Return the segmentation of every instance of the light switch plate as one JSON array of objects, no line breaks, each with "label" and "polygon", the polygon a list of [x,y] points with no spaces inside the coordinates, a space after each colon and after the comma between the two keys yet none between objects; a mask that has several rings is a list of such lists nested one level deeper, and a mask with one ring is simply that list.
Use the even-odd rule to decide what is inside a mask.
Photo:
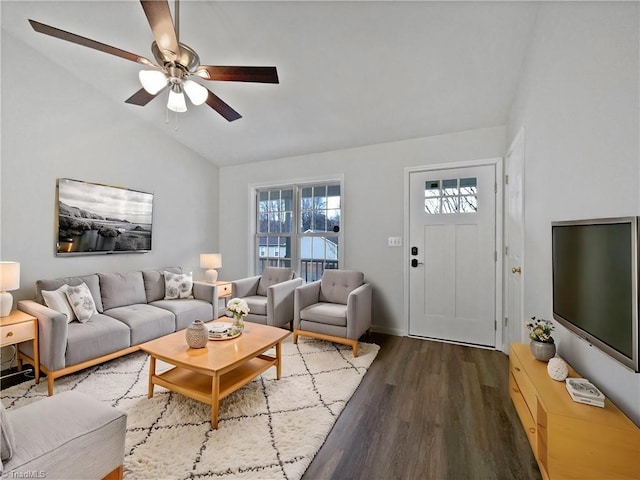
[{"label": "light switch plate", "polygon": [[402,245],[402,237],[388,237],[388,246],[391,247],[401,247]]}]

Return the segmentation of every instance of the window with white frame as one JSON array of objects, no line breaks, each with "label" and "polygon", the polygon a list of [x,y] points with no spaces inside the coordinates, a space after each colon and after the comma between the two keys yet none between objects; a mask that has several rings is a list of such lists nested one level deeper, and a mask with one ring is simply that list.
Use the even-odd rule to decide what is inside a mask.
[{"label": "window with white frame", "polygon": [[339,267],[341,231],[342,207],[341,187],[340,182],[320,183],[273,187],[256,189],[256,274],[262,274],[266,266],[280,266],[293,268],[300,277],[309,282],[320,279],[325,269],[335,269]]}]

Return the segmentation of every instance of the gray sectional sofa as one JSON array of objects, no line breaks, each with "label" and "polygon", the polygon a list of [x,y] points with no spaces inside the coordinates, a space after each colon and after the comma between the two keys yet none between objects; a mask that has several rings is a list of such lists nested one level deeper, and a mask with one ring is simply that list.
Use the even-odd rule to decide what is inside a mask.
[{"label": "gray sectional sofa", "polygon": [[[217,316],[217,287],[213,284],[193,282],[192,287],[192,298],[166,299],[164,271],[180,274],[180,268],[169,268],[162,270],[148,270],[119,273],[96,273],[88,275],[36,281],[36,299],[18,301],[18,309],[37,317],[39,326],[39,346],[40,368],[47,376],[49,396],[53,394],[54,379],[138,350],[141,343],[184,329],[196,319],[207,321]],[[95,304],[95,313],[81,322],[77,320],[70,321],[62,308],[55,310],[46,306],[42,292],[52,292],[66,285],[72,287],[85,283]],[[19,348],[19,358],[33,363],[33,348],[31,342],[23,342]]]}]

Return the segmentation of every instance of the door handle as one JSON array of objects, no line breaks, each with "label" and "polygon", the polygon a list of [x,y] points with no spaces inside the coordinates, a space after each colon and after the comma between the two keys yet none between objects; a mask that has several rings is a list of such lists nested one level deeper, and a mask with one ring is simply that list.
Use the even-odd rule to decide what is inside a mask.
[{"label": "door handle", "polygon": [[420,262],[416,259],[412,259],[411,262],[411,266],[415,268],[416,267],[419,265],[423,265],[425,263],[421,262]]},{"label": "door handle", "polygon": [[521,267],[513,267],[512,269],[512,273],[517,274],[515,273],[521,274]]}]

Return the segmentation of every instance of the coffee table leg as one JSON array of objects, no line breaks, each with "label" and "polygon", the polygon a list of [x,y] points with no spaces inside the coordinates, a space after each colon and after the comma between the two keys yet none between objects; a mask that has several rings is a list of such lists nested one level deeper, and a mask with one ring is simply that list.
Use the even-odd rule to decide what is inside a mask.
[{"label": "coffee table leg", "polygon": [[211,413],[211,422],[213,430],[218,428],[219,404],[219,382],[220,380],[218,375],[214,373],[212,380],[212,390]]},{"label": "coffee table leg", "polygon": [[155,357],[151,356],[150,357],[149,375],[148,386],[148,398],[152,398],[153,397],[154,385],[152,380],[154,375],[155,375],[156,365],[156,361]]},{"label": "coffee table leg", "polygon": [[280,380],[281,376],[281,363],[282,365],[281,358],[281,342],[276,343],[276,361],[277,379]]}]

